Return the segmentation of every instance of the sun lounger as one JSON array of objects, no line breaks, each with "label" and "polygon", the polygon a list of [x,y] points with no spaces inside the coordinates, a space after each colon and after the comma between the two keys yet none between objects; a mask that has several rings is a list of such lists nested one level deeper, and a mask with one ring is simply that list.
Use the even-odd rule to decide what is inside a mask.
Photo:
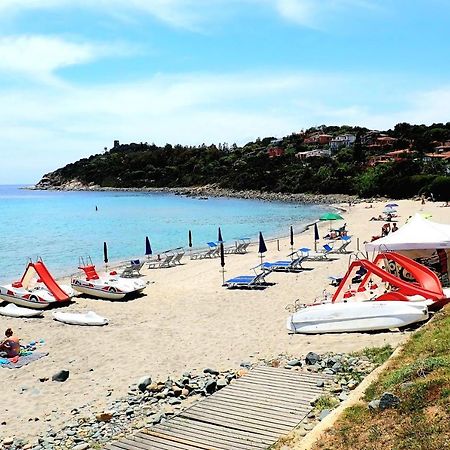
[{"label": "sun lounger", "polygon": [[346,250],[348,246],[351,242],[351,237],[349,236],[343,236],[342,235],[341,240],[342,241],[340,247],[336,248],[335,249],[334,247],[330,253],[335,253],[340,254],[351,253],[351,252]]},{"label": "sun lounger", "polygon": [[245,275],[232,278],[233,279],[226,280],[223,286],[231,289],[235,288],[244,289],[263,289],[270,285],[265,281],[265,277],[270,274],[271,270],[262,268],[262,272],[257,273],[255,269],[256,269],[262,266],[258,266],[252,269],[255,271],[255,275]]},{"label": "sun lounger", "polygon": [[272,262],[265,262],[260,266],[267,270],[286,272],[298,272],[303,270],[302,266],[302,262],[306,259],[306,255],[301,255],[291,260],[284,260]]},{"label": "sun lounger", "polygon": [[124,268],[120,276],[123,277],[128,277],[130,278],[137,277],[141,276],[140,271],[144,264],[144,261],[136,260],[131,260],[129,265]]},{"label": "sun lounger", "polygon": [[172,266],[172,262],[175,257],[175,255],[171,254],[166,254],[168,255],[164,255],[162,259],[153,261],[150,261],[148,267],[149,269],[160,268],[167,268]]},{"label": "sun lounger", "polygon": [[301,255],[305,256],[305,261],[329,261],[329,259],[327,255],[332,252],[332,248],[329,244],[325,244],[323,247],[323,251],[317,252],[311,252],[311,250],[310,249],[305,247],[298,250],[298,251]]},{"label": "sun lounger", "polygon": [[185,252],[183,248],[174,249],[176,252],[172,261],[171,262],[172,265],[182,265],[181,260],[182,258],[185,254]]},{"label": "sun lounger", "polygon": [[247,251],[247,249],[250,244],[250,238],[239,238],[234,247],[230,247],[225,249],[225,253],[228,254],[245,254]]},{"label": "sun lounger", "polygon": [[219,256],[219,246],[214,242],[208,242],[207,244],[209,248],[204,252],[192,254],[191,257],[192,260],[197,259],[201,259],[212,258],[218,256]]}]

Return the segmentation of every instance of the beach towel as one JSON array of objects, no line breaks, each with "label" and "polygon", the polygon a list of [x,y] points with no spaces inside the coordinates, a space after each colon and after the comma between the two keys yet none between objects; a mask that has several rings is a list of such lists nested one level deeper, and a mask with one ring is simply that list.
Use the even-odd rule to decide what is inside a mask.
[{"label": "beach towel", "polygon": [[0,358],[0,367],[14,369],[19,368],[39,359],[48,355],[48,353],[44,352],[26,352],[26,354],[22,354],[13,358]]}]

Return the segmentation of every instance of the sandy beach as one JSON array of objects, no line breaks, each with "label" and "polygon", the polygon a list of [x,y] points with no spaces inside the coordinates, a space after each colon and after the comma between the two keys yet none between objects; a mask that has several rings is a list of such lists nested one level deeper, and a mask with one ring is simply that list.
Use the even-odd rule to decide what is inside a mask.
[{"label": "sandy beach", "polygon": [[[48,352],[48,356],[19,369],[0,369],[0,375],[3,391],[0,437],[20,437],[32,439],[51,427],[56,429],[72,418],[71,410],[85,408],[86,414],[94,414],[105,409],[112,400],[126,394],[130,385],[146,374],[157,380],[179,375],[184,371],[202,371],[205,366],[220,369],[237,368],[241,362],[274,357],[281,353],[303,355],[310,351],[350,352],[372,346],[397,345],[409,335],[404,332],[385,332],[373,334],[303,335],[289,335],[285,327],[287,312],[285,307],[298,299],[309,304],[324,291],[333,292],[327,276],[345,274],[350,255],[336,255],[336,259],[329,262],[306,262],[303,267],[314,269],[296,273],[273,273],[267,278],[276,284],[264,290],[229,290],[222,287],[222,276],[219,259],[191,260],[185,256],[182,266],[166,269],[143,269],[144,279],[149,281],[144,296],[124,303],[78,297],[61,311],[94,311],[108,318],[110,324],[105,327],[78,327],[55,322],[49,310],[42,319],[14,319],[0,316],[0,331],[11,326],[24,344],[33,340],[46,340],[38,350]],[[360,249],[364,249],[363,242],[380,233],[383,222],[368,220],[381,213],[386,202],[340,205],[347,210],[343,215],[352,239],[349,249],[355,250],[359,237]],[[408,217],[417,212],[429,212],[435,222],[449,223],[450,209],[441,207],[442,203],[427,203],[423,206],[419,201],[399,200],[399,226],[403,225]],[[246,255],[227,255],[225,278],[252,273],[250,269],[261,262],[254,244]],[[265,261],[284,260],[290,251],[289,238],[280,239],[280,252],[275,241],[267,242]],[[306,246],[313,247],[313,229],[295,237],[295,248]],[[64,383],[51,382],[52,375],[62,369],[70,370],[70,378]],[[329,226],[328,222],[320,224],[320,235],[324,235]],[[41,382],[39,378],[51,380]]]}]

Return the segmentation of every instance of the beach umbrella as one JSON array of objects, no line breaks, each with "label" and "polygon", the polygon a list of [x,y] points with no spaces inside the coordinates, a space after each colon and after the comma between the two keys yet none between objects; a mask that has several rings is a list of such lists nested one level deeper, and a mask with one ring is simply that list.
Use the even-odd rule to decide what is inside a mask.
[{"label": "beach umbrella", "polygon": [[218,242],[223,242],[222,233],[221,234],[221,229],[219,226],[218,231]]},{"label": "beach umbrella", "polygon": [[260,253],[261,263],[262,265],[263,253],[264,253],[268,250],[267,249],[262,233],[263,232],[259,232],[259,245],[258,252]]},{"label": "beach umbrella", "polygon": [[192,234],[191,230],[189,230],[188,235],[188,245],[191,249],[192,247]]},{"label": "beach umbrella", "polygon": [[220,264],[222,268],[222,272],[223,284],[225,283],[224,277],[225,269],[224,271],[225,264],[225,260],[224,247],[223,242],[220,242]]},{"label": "beach umbrella", "polygon": [[394,208],[399,206],[398,204],[394,203],[389,203],[388,205],[387,203],[385,207],[388,208]]},{"label": "beach umbrella", "polygon": [[292,252],[293,254],[294,238],[294,233],[293,228],[294,227],[290,226],[290,240],[291,252],[291,256],[293,259]]},{"label": "beach umbrella", "polygon": [[325,221],[330,221],[330,231],[331,229],[331,222],[335,220],[344,220],[344,219],[341,215],[337,213],[329,212],[330,213],[326,213],[319,218],[320,220]]},{"label": "beach umbrella", "polygon": [[317,243],[320,239],[317,223],[314,223],[314,246],[316,252],[317,250]]},{"label": "beach umbrella", "polygon": [[108,262],[108,251],[107,244],[108,243],[104,242],[103,247],[103,252],[105,266]]},{"label": "beach umbrella", "polygon": [[152,256],[152,251],[150,242],[148,236],[146,236],[145,241],[145,255],[149,257],[151,254]]}]

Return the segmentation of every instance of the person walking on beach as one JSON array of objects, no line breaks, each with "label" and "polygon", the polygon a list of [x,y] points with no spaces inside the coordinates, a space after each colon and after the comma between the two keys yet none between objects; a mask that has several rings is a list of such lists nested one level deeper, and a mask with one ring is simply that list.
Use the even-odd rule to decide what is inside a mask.
[{"label": "person walking on beach", "polygon": [[12,328],[8,328],[5,332],[6,339],[3,340],[0,344],[0,354],[8,358],[12,358],[18,356],[20,353],[20,346],[18,337],[14,336]]}]

